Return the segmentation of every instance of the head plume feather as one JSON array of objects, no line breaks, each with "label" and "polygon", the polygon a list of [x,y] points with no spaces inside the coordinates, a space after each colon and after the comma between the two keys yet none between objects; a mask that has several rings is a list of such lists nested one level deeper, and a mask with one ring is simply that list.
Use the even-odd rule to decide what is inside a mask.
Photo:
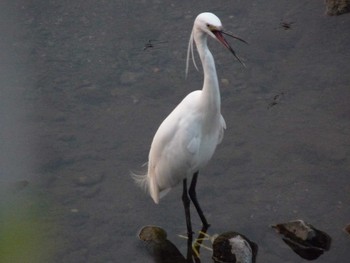
[{"label": "head plume feather", "polygon": [[195,67],[198,72],[198,68],[197,65],[195,61],[194,55],[194,51],[193,45],[194,47],[194,41],[193,30],[192,30],[189,41],[188,46],[187,52],[186,67],[186,76],[187,78],[189,68],[189,64],[190,56],[192,57],[192,60]]}]

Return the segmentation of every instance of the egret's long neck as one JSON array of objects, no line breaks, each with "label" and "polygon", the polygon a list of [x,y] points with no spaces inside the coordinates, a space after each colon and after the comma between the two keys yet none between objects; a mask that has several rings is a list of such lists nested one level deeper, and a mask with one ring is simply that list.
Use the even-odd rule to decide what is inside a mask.
[{"label": "egret's long neck", "polygon": [[204,80],[202,92],[202,98],[205,109],[213,113],[220,113],[220,93],[218,81],[215,64],[213,56],[208,48],[207,43],[207,35],[201,32],[195,32],[194,38],[200,58],[202,63],[204,74]]}]

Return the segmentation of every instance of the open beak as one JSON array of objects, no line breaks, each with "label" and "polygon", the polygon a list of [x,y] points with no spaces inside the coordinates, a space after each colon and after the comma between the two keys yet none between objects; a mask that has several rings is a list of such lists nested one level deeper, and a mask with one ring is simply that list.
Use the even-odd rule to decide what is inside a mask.
[{"label": "open beak", "polygon": [[225,32],[221,30],[212,30],[212,32],[216,37],[219,41],[220,42],[229,50],[242,65],[245,66],[245,65],[241,60],[236,54],[235,52],[226,40],[223,35],[223,34],[229,36],[238,40],[242,42],[247,44],[247,42],[240,38],[229,33]]}]

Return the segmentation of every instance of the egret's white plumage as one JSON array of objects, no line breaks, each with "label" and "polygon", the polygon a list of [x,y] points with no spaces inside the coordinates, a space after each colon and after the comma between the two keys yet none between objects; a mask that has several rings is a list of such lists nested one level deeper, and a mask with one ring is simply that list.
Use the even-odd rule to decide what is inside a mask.
[{"label": "egret's white plumage", "polygon": [[218,17],[211,13],[200,13],[195,20],[188,47],[186,69],[187,73],[190,53],[193,59],[193,43],[195,43],[203,67],[204,75],[204,81],[202,90],[197,90],[192,92],[186,96],[161,124],[154,137],[149,154],[148,167],[147,174],[140,176],[136,178],[139,184],[145,186],[155,203],[173,187],[186,178],[196,173],[204,167],[211,158],[218,144],[221,142],[226,125],[224,119],[221,114],[221,103],[218,79],[213,56],[209,50],[207,44],[207,40],[208,36],[218,40],[237,57],[222,35],[222,25]]}]

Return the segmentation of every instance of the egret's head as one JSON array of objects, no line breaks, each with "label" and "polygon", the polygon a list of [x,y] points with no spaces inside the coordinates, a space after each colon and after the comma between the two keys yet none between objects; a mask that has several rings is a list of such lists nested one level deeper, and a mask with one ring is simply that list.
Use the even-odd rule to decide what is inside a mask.
[{"label": "egret's head", "polygon": [[194,24],[194,28],[203,32],[206,33],[212,37],[216,39],[217,38],[214,33],[214,32],[218,31],[222,31],[222,24],[219,18],[215,15],[212,13],[206,12],[198,15],[195,20]]},{"label": "egret's head", "polygon": [[206,12],[199,14],[196,18],[194,22],[193,30],[192,30],[188,46],[186,64],[186,77],[188,72],[190,55],[191,53],[192,60],[195,67],[198,70],[194,57],[193,46],[195,39],[194,35],[204,36],[208,35],[217,40],[225,46],[244,67],[245,65],[236,54],[224,37],[223,34],[231,37],[246,43],[244,40],[229,33],[223,31],[223,27],[221,21],[217,16],[212,13]]},{"label": "egret's head", "polygon": [[246,41],[230,33],[224,31],[223,28],[222,24],[219,18],[215,15],[212,13],[206,12],[198,15],[194,23],[194,30],[199,30],[207,34],[213,38],[217,40],[227,48],[244,67],[245,65],[236,54],[235,52],[226,40],[223,35],[223,34],[229,36],[245,43],[246,43]]}]

